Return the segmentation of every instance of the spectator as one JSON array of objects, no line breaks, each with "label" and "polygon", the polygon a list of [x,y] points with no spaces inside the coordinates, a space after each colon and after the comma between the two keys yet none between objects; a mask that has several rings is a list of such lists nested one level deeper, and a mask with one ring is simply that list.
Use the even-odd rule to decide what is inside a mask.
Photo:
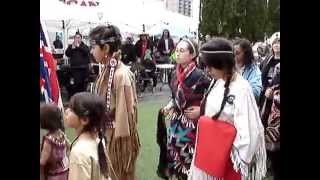
[{"label": "spectator", "polygon": [[66,52],[65,51],[67,57],[69,57],[71,76],[70,81],[70,85],[68,89],[69,97],[78,92],[86,91],[87,83],[89,76],[89,65],[90,61],[89,54],[89,47],[82,42],[82,35],[78,32],[74,35],[74,40],[72,44],[67,47]]},{"label": "spectator", "polygon": [[131,63],[135,63],[136,61],[136,55],[135,48],[133,44],[133,38],[131,37],[127,37],[125,42],[123,46],[122,44],[121,50],[122,54],[122,62],[127,65]]},{"label": "spectator", "polygon": [[242,75],[244,79],[248,80],[249,83],[252,88],[257,104],[259,99],[262,87],[261,76],[261,72],[258,66],[255,64],[254,59],[252,48],[249,41],[245,39],[241,39],[237,41],[236,41],[234,45],[234,50],[236,65],[238,72]]},{"label": "spectator", "polygon": [[172,38],[171,38],[169,30],[165,29],[162,34],[161,38],[158,43],[157,48],[161,55],[161,59],[160,57],[159,63],[169,63],[170,61],[170,59],[169,58],[174,49],[174,43]]},{"label": "spectator", "polygon": [[139,62],[142,61],[145,55],[145,53],[147,49],[151,50],[151,44],[149,40],[148,39],[148,34],[143,32],[143,33],[140,34],[140,39],[136,42],[135,47],[135,52],[138,58],[139,58]]}]

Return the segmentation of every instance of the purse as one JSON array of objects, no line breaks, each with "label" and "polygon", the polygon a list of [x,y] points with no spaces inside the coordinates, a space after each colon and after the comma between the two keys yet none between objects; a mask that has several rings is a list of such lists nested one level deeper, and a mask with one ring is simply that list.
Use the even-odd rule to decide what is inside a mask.
[{"label": "purse", "polygon": [[208,174],[215,177],[225,177],[226,173],[230,166],[230,157],[232,145],[234,141],[236,134],[236,129],[232,124],[215,119],[205,116],[201,116],[198,122],[198,134],[196,146],[195,161],[195,166],[206,172]]}]

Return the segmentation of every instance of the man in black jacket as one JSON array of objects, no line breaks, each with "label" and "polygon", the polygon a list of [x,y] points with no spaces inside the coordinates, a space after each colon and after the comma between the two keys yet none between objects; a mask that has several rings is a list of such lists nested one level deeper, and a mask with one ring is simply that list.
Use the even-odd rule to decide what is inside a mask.
[{"label": "man in black jacket", "polygon": [[89,67],[90,61],[89,57],[90,53],[89,47],[82,42],[82,35],[78,32],[74,35],[74,40],[72,44],[67,47],[66,51],[66,55],[69,59],[71,76],[70,81],[70,86],[68,89],[69,97],[78,92],[81,92],[86,90],[87,82],[89,75]]},{"label": "man in black jacket", "polygon": [[126,44],[123,44],[121,48],[122,56],[122,62],[127,65],[128,64],[131,62],[134,63],[136,62],[136,57],[135,46],[133,44],[133,38],[131,37],[127,37],[125,43]]}]

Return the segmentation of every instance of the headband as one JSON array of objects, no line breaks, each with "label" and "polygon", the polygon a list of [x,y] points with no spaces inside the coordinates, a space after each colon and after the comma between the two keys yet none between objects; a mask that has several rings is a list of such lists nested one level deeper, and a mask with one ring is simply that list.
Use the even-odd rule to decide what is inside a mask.
[{"label": "headband", "polygon": [[233,51],[204,51],[206,50],[200,52],[202,53],[215,54],[233,54]]},{"label": "headband", "polygon": [[109,43],[115,42],[116,40],[116,38],[114,37],[110,37],[109,39],[108,37],[105,41],[104,39],[98,40],[92,40],[90,41],[90,45],[97,45],[95,44],[103,45]]},{"label": "headband", "polygon": [[196,55],[196,51],[195,48],[193,44],[189,39],[185,38],[182,40],[186,41],[189,45],[190,44],[193,50],[193,54],[195,58]]}]

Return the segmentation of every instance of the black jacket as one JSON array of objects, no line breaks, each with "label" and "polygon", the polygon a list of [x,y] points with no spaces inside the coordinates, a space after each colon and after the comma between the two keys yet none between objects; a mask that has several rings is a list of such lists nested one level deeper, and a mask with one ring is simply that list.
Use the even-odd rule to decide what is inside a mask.
[{"label": "black jacket", "polygon": [[128,64],[131,60],[131,62],[136,62],[136,55],[135,48],[133,44],[125,44],[121,47],[122,57],[122,61],[124,64]]},{"label": "black jacket", "polygon": [[69,60],[71,67],[76,68],[86,68],[90,62],[89,55],[90,51],[87,45],[85,45],[82,41],[80,45],[81,46],[74,48],[72,48],[72,45],[69,45],[65,53],[68,58],[69,56]]},{"label": "black jacket", "polygon": [[55,40],[53,43],[55,49],[63,49],[63,44],[61,40]]},{"label": "black jacket", "polygon": [[160,39],[157,46],[157,49],[163,57],[163,55],[169,55],[169,57],[174,49],[174,43],[171,37],[170,39],[169,37],[168,42],[168,47],[170,51],[169,54],[165,54],[162,52],[166,50],[165,47],[165,39]]}]

